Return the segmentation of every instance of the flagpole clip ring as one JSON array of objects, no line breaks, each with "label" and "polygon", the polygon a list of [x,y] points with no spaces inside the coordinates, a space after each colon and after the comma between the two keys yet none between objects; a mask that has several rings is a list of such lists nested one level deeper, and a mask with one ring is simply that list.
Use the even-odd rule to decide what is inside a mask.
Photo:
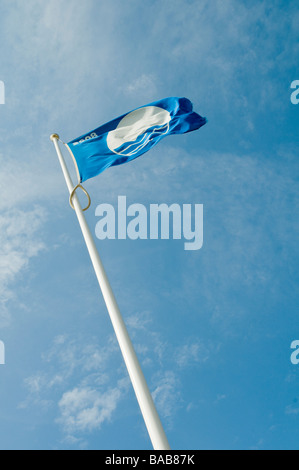
[{"label": "flagpole clip ring", "polygon": [[86,207],[83,209],[82,210],[83,212],[88,210],[90,208],[91,204],[91,200],[90,196],[85,188],[79,183],[77,186],[76,185],[70,194],[69,201],[69,202],[72,209],[75,210],[75,208],[73,204],[73,198],[77,190],[78,189],[80,188],[84,192],[88,199],[88,203]]}]

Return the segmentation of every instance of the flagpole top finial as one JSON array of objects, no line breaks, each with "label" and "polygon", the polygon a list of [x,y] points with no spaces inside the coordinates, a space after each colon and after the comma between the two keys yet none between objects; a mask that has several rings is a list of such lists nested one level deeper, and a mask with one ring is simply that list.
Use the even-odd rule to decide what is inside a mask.
[{"label": "flagpole top finial", "polygon": [[60,138],[58,134],[52,134],[50,137],[51,142],[52,141],[61,139]]}]

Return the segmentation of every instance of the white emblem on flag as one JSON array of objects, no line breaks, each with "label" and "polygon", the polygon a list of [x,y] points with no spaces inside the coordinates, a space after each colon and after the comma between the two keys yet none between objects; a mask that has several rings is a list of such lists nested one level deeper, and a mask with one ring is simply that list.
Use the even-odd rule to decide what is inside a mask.
[{"label": "white emblem on flag", "polygon": [[127,114],[119,123],[116,129],[108,133],[107,140],[107,145],[111,151],[117,154],[125,156],[131,156],[138,153],[143,150],[152,139],[152,138],[166,134],[169,130],[169,123],[171,119],[170,113],[166,110],[160,107],[152,106],[146,106]]}]

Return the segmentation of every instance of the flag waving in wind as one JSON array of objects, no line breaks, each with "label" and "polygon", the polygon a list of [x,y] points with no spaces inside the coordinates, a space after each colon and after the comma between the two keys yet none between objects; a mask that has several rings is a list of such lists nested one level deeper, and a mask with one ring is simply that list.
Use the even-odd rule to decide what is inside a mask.
[{"label": "flag waving in wind", "polygon": [[67,144],[75,160],[78,172],[78,177],[81,183],[99,174],[109,167],[125,163],[138,157],[147,151],[167,135],[186,133],[198,129],[207,123],[206,119],[194,112],[192,104],[187,98],[170,97],[136,109],[72,141]]},{"label": "flag waving in wind", "polygon": [[[118,165],[133,160],[147,151],[167,135],[186,133],[198,129],[206,123],[206,119],[195,113],[191,102],[185,98],[170,97],[138,108],[65,145],[66,145],[73,157],[77,168],[79,184],[75,188],[58,143],[60,139],[58,134],[52,134],[50,138],[55,147],[70,195],[70,205],[75,210],[82,232],[108,311],[136,396],[151,440],[155,450],[170,450],[169,443],[161,422],[152,397],[121,314],[88,225],[83,213],[90,207],[90,196],[80,183],[97,175],[110,166]],[[80,187],[88,197],[88,206],[82,210],[76,191]]]}]

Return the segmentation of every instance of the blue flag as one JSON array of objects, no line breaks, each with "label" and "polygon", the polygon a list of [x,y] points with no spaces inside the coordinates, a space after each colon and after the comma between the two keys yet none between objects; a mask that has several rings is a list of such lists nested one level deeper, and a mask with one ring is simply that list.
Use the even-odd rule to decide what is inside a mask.
[{"label": "blue flag", "polygon": [[68,143],[69,148],[74,156],[77,166],[80,183],[99,174],[109,167],[122,164],[137,158],[159,142],[163,138],[168,135],[186,133],[198,129],[207,123],[206,119],[194,112],[192,104],[187,98],[170,97],[136,109]]}]

